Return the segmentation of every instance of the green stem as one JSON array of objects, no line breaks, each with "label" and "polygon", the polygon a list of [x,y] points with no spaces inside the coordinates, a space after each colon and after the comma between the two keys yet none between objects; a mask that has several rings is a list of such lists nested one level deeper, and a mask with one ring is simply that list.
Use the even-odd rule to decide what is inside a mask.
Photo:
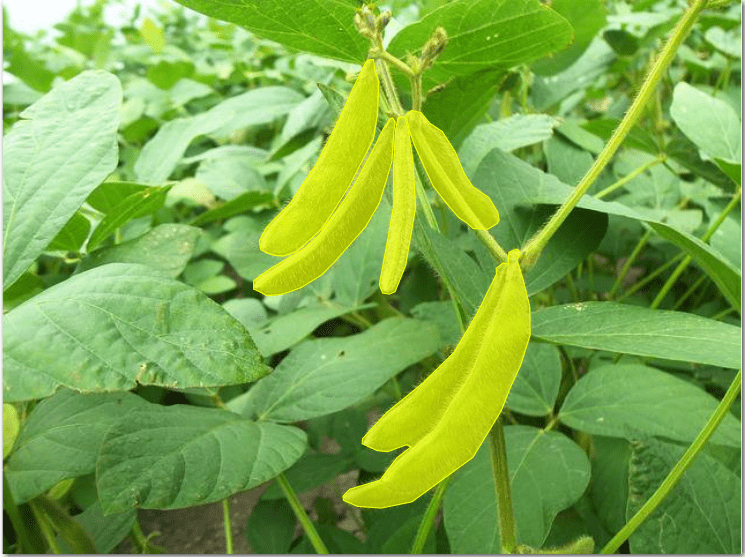
[{"label": "green stem", "polygon": [[500,417],[496,422],[489,434],[491,449],[492,467],[498,504],[498,508],[502,553],[513,553],[517,545],[515,524],[511,492],[511,486],[507,462],[506,447],[503,424]]},{"label": "green stem", "polygon": [[648,241],[651,236],[651,231],[648,229],[638,242],[634,249],[627,259],[617,277],[608,295],[609,299],[614,298],[624,279],[636,259]]},{"label": "green stem", "polygon": [[741,369],[737,375],[720,403],[704,427],[659,487],[654,493],[631,519],[606,545],[599,553],[606,554],[615,552],[655,510],[675,486],[703,448],[720,423],[728,412],[741,390]]},{"label": "green stem", "polygon": [[427,197],[421,177],[419,167],[415,173],[415,183],[417,199],[423,211],[426,220],[430,228],[439,233],[439,227],[431,205]]},{"label": "green stem", "polygon": [[432,529],[446,490],[453,476],[451,475],[439,483],[424,515],[418,529],[417,534],[410,554],[421,554],[423,550],[426,541]]},{"label": "green stem", "polygon": [[477,237],[490,252],[496,261],[499,263],[507,261],[507,254],[505,251],[492,235],[486,230],[473,230]]},{"label": "green stem", "polygon": [[678,48],[689,32],[701,10],[705,7],[707,0],[693,0],[673,31],[652,67],[628,111],[595,161],[570,196],[551,218],[545,226],[529,241],[524,250],[524,259],[528,267],[534,264],[547,243],[609,162],[643,112],[646,105],[674,57]]},{"label": "green stem", "polygon": [[149,540],[144,534],[137,518],[136,517],[132,527],[131,533],[134,543],[139,546],[140,552],[143,554],[148,552]]},{"label": "green stem", "polygon": [[620,188],[650,168],[665,161],[666,155],[663,154],[639,167],[613,184],[602,190],[595,195],[595,199],[600,199],[606,196]]},{"label": "green stem", "polygon": [[44,538],[52,552],[56,554],[62,554],[63,552],[57,542],[55,533],[43,511],[39,508],[33,500],[28,503],[40,529]]},{"label": "green stem", "polygon": [[17,549],[16,553],[34,553],[34,549],[29,540],[29,536],[27,530],[11,492],[5,474],[3,474],[3,507],[9,518],[14,529],[17,540]]},{"label": "green stem", "polygon": [[396,89],[385,61],[379,58],[376,62],[376,67],[379,74],[385,97],[391,110],[395,116],[402,116],[404,111],[399,99]]},{"label": "green stem", "polygon": [[412,95],[412,110],[421,111],[423,101],[422,92],[422,73],[417,73],[410,78]]},{"label": "green stem", "polygon": [[706,274],[700,276],[682,296],[677,300],[673,306],[672,310],[677,310],[688,298],[694,292],[709,278]]},{"label": "green stem", "polygon": [[620,301],[632,295],[644,287],[678,261],[683,258],[683,254],[679,254],[658,267],[648,275],[636,283],[621,295],[616,301]]},{"label": "green stem", "polygon": [[389,63],[395,67],[410,78],[414,78],[416,75],[412,68],[404,62],[391,54],[384,49],[381,44],[370,53],[372,58],[383,60]]},{"label": "green stem", "polygon": [[275,478],[283,492],[315,551],[319,554],[328,554],[329,552],[302,505],[297,495],[282,472]]},{"label": "green stem", "polygon": [[229,497],[222,500],[223,513],[224,527],[225,531],[226,545],[226,554],[234,554],[233,538],[231,521],[230,514],[230,508]]},{"label": "green stem", "polygon": [[[653,310],[658,307],[681,274],[685,270],[692,260],[692,256],[686,255],[677,267],[669,277],[650,306]],[[707,242],[718,228],[724,221],[727,216],[739,202],[741,198],[741,189],[738,189],[736,193],[725,208],[720,214],[712,223],[702,238],[702,242]]]}]

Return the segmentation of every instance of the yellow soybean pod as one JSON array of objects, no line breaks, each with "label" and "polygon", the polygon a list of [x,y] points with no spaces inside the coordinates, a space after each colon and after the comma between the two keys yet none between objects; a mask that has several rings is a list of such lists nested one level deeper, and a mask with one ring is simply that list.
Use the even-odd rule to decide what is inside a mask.
[{"label": "yellow soybean pod", "polygon": [[433,187],[457,217],[474,229],[488,229],[499,223],[499,213],[490,198],[472,185],[461,165],[456,152],[444,133],[438,128],[430,123],[420,111],[409,111],[406,116],[412,140],[422,163]]},{"label": "yellow soybean pod", "polygon": [[508,261],[497,268],[494,279],[476,315],[452,355],[420,385],[393,407],[374,425],[363,439],[363,444],[376,450],[387,451],[404,446],[410,447],[396,458],[380,480],[352,488],[344,494],[343,500],[358,507],[381,508],[412,502],[473,458],[500,414],[523,359],[530,336],[530,308],[524,282],[518,261],[519,251],[509,252]]},{"label": "yellow soybean pod", "polygon": [[253,284],[253,289],[265,295],[279,295],[299,289],[316,279],[325,273],[366,227],[380,203],[393,158],[394,120],[389,118],[373,148],[358,177],[348,193],[327,223],[306,247],[286,258],[257,277]]},{"label": "yellow soybean pod", "polygon": [[416,211],[415,172],[411,142],[405,117],[397,118],[395,135],[393,161],[393,180],[392,211],[379,283],[382,294],[393,294],[397,289],[406,267]]},{"label": "yellow soybean pod", "polygon": [[371,59],[365,62],[334,127],[316,163],[289,204],[268,224],[259,240],[259,246],[262,251],[271,255],[282,256],[295,252],[321,230],[345,194],[358,170],[374,138],[378,113],[379,87],[374,61]]}]

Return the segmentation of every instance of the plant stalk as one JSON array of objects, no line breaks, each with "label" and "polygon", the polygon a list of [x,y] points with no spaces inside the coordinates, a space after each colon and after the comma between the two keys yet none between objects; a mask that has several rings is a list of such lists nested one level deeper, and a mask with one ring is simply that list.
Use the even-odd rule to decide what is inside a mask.
[{"label": "plant stalk", "polygon": [[502,553],[514,553],[517,546],[515,522],[512,502],[511,485],[507,463],[506,445],[502,420],[499,417],[489,434],[491,449],[492,468],[495,484],[496,494],[498,502],[498,508]]},{"label": "plant stalk", "polygon": [[[670,276],[668,278],[650,306],[653,310],[658,307],[674,284],[693,259],[691,255],[686,255]],[[724,221],[727,216],[739,202],[741,198],[741,189],[738,188],[736,193],[725,208],[715,220],[711,224],[709,228],[702,238],[702,242],[707,242],[718,228]]]},{"label": "plant stalk", "polygon": [[423,553],[423,549],[427,539],[432,529],[444,496],[446,490],[453,476],[451,475],[439,483],[424,515],[418,529],[417,534],[410,554],[419,554]]},{"label": "plant stalk", "polygon": [[5,474],[3,474],[3,507],[9,518],[14,529],[17,541],[17,553],[33,553],[34,549],[29,540],[29,535],[27,530],[11,492]]},{"label": "plant stalk", "polygon": [[283,492],[315,551],[319,554],[329,554],[328,550],[302,505],[297,495],[282,472],[275,478]]},{"label": "plant stalk", "polygon": [[609,162],[635,124],[643,113],[644,109],[673,59],[678,48],[689,32],[708,0],[693,0],[671,34],[648,74],[628,111],[595,161],[570,196],[545,225],[527,244],[524,249],[524,260],[528,267],[533,265],[550,239]]},{"label": "plant stalk", "polygon": [[606,545],[599,553],[606,554],[615,552],[625,540],[629,538],[636,530],[655,510],[676,485],[701,451],[709,439],[728,412],[741,390],[741,369],[737,375],[720,403],[704,427],[699,433],[696,438],[670,472],[660,486],[632,518]]},{"label": "plant stalk", "polygon": [[601,199],[620,188],[630,181],[646,171],[647,170],[665,161],[667,157],[663,154],[639,167],[613,184],[599,192],[595,196],[596,199]]},{"label": "plant stalk", "polygon": [[234,550],[232,528],[230,514],[230,508],[229,497],[222,500],[223,513],[224,527],[225,531],[226,547],[226,554],[233,554]]}]

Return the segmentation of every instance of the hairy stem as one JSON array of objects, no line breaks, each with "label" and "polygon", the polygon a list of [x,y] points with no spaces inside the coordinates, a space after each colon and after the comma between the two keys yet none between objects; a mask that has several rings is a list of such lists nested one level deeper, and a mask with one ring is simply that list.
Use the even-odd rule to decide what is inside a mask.
[{"label": "hairy stem", "polygon": [[517,544],[515,523],[512,500],[510,479],[507,464],[506,446],[502,419],[499,417],[489,434],[491,449],[492,468],[495,484],[496,494],[498,502],[498,508],[502,553],[514,553]]},{"label": "hairy stem", "polygon": [[432,529],[446,490],[452,478],[452,474],[438,484],[431,500],[420,524],[417,533],[411,552],[411,554],[422,554],[424,545]]},{"label": "hairy stem", "polygon": [[671,34],[648,74],[628,111],[595,161],[570,196],[545,225],[526,245],[524,250],[524,259],[528,267],[535,263],[549,240],[555,233],[575,206],[604,169],[642,114],[656,87],[663,77],[678,48],[688,34],[699,14],[706,5],[707,0],[693,0]]}]

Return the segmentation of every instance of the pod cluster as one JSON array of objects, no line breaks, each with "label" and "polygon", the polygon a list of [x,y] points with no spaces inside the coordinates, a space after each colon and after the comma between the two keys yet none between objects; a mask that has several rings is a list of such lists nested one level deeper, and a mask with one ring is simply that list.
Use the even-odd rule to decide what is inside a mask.
[{"label": "pod cluster", "polygon": [[390,171],[393,166],[393,206],[380,280],[381,292],[389,295],[396,291],[406,266],[416,210],[415,174],[412,141],[433,187],[456,215],[474,229],[489,229],[498,223],[499,215],[490,198],[471,184],[462,167],[454,149],[443,132],[429,122],[421,112],[411,111],[404,116],[389,119],[371,149],[375,134],[379,99],[379,83],[373,60],[368,60],[363,66],[334,128],[316,163],[292,200],[267,226],[259,241],[259,248],[267,254],[287,257],[256,278],[253,285],[255,290],[266,295],[278,295],[302,288],[325,273],[366,227],[380,203]]}]

